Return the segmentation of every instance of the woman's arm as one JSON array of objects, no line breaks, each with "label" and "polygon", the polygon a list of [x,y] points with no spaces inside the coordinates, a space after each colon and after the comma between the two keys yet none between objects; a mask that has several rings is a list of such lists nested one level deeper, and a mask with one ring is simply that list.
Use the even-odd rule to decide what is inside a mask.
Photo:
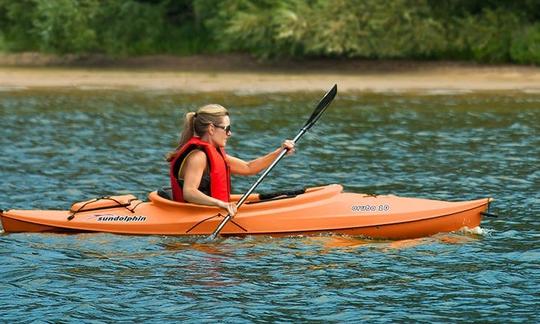
[{"label": "woman's arm", "polygon": [[236,213],[236,204],[225,202],[207,195],[198,190],[204,171],[207,165],[207,159],[204,152],[197,150],[188,156],[185,161],[183,173],[184,173],[183,196],[185,201],[196,204],[211,206],[216,206],[226,210],[233,217]]},{"label": "woman's arm", "polygon": [[284,147],[288,149],[287,155],[293,154],[295,150],[295,146],[293,142],[289,140],[283,142],[281,147],[263,156],[247,162],[241,159],[227,155],[227,161],[230,167],[231,173],[241,175],[254,175],[260,172],[268,167],[280,153]]}]

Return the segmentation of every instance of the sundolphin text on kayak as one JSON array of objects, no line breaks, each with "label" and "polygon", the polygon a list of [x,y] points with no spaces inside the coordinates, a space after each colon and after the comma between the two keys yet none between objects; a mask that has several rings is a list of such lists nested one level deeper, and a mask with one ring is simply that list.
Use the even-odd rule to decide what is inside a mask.
[{"label": "sundolphin text on kayak", "polygon": [[[369,195],[343,192],[343,187],[337,184],[275,193],[266,195],[253,193],[255,189],[287,152],[288,147],[282,147],[281,152],[276,152],[274,159],[247,192],[242,195],[231,194],[223,190],[223,186],[214,189],[237,207],[236,214],[223,213],[224,208],[191,203],[176,200],[174,190],[162,189],[150,193],[146,202],[132,195],[102,197],[72,204],[70,210],[16,210],[0,211],[0,219],[5,232],[104,232],[141,235],[210,235],[210,239],[218,236],[271,235],[275,236],[304,234],[333,233],[391,239],[414,238],[479,226],[491,202],[490,197],[470,201],[452,202],[424,199],[399,197],[391,195]],[[337,94],[337,86],[333,86],[320,101],[310,117],[293,140],[295,144],[318,120]],[[215,128],[221,128],[225,133],[230,134],[230,126],[216,122]]]}]

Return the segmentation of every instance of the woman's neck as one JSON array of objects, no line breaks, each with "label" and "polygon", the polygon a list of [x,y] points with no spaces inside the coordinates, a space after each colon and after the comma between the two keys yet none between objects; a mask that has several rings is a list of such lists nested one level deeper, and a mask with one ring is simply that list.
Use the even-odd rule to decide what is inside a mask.
[{"label": "woman's neck", "polygon": [[217,147],[217,145],[212,141],[211,136],[207,133],[201,137],[200,138],[201,140],[210,144],[212,144],[212,145]]}]

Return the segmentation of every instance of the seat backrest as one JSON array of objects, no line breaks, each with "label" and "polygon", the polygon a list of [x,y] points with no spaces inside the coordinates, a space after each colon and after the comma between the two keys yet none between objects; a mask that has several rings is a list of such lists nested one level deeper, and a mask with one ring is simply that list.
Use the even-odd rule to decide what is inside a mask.
[{"label": "seat backrest", "polygon": [[173,200],[172,189],[171,187],[162,187],[157,190],[157,194],[164,199]]}]

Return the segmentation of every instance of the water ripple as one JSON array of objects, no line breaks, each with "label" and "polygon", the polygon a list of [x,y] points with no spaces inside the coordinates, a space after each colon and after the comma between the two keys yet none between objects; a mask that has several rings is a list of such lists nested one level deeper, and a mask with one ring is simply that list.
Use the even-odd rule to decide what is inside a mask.
[{"label": "water ripple", "polygon": [[[321,121],[299,142],[297,156],[285,159],[262,184],[261,191],[341,182],[349,191],[456,200],[491,196],[497,199],[490,210],[502,217],[484,220],[481,228],[415,240],[397,241],[370,241],[346,236],[226,238],[210,244],[198,238],[153,236],[139,237],[99,234],[63,235],[45,234],[0,234],[0,297],[2,322],[111,322],[115,321],[258,322],[454,322],[469,321],[492,322],[538,322],[540,270],[539,172],[540,140],[540,96],[536,94],[417,94],[345,94],[338,97]],[[207,102],[221,102],[230,108],[235,132],[227,151],[248,160],[278,146],[284,137],[292,137],[310,113],[319,94],[270,95],[142,93],[115,91],[5,91],[0,98],[0,113],[4,126],[0,131],[2,189],[1,202],[3,208],[67,208],[72,202],[106,194],[133,193],[140,197],[168,182],[165,153],[174,147],[183,113]],[[234,178],[235,192],[246,190],[256,178]]]}]

